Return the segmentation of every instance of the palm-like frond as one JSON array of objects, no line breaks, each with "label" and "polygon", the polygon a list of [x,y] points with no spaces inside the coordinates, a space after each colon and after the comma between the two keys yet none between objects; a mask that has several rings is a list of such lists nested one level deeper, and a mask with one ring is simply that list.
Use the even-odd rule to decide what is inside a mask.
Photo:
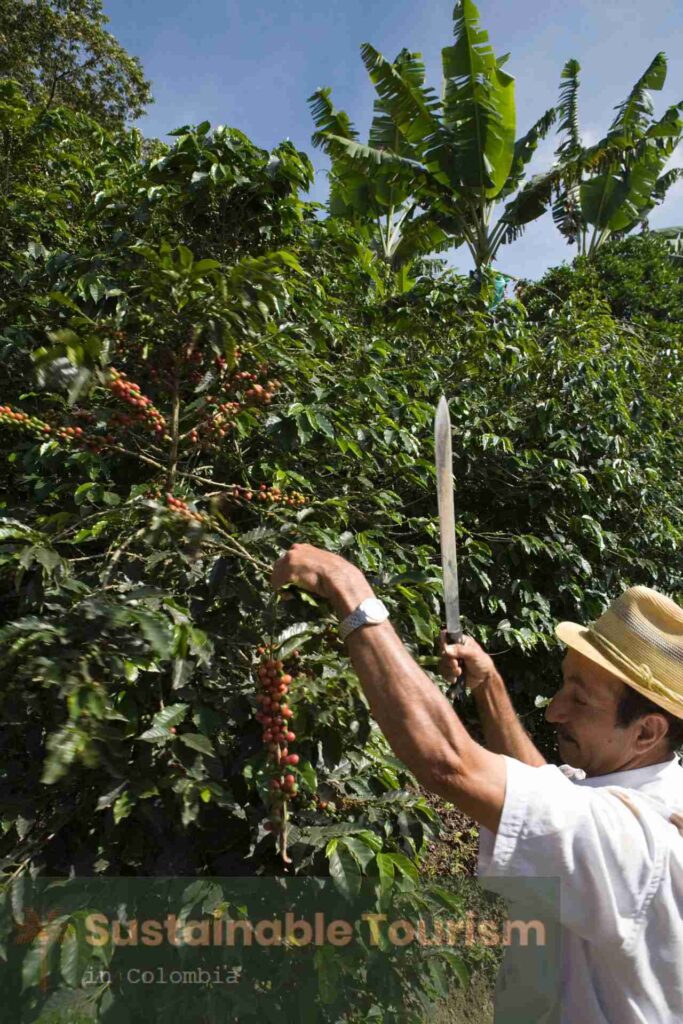
[{"label": "palm-like frond", "polygon": [[515,118],[514,79],[501,69],[506,58],[497,59],[488,40],[488,33],[480,28],[478,11],[472,0],[461,0],[456,5],[453,16],[455,43],[442,50],[444,85],[444,123],[452,140],[451,145],[459,171],[460,183],[479,190],[482,195],[495,196],[501,191],[508,177],[514,154]]},{"label": "palm-like frond", "polygon": [[382,211],[378,206],[372,185],[367,175],[363,174],[360,170],[354,174],[345,169],[341,175],[337,174],[334,170],[329,174],[330,190],[328,202],[329,216],[350,221],[358,226],[364,222],[371,221],[381,215]]},{"label": "palm-like frond", "polygon": [[624,102],[617,107],[617,113],[606,135],[591,147],[582,148],[580,140],[577,106],[579,64],[574,60],[567,62],[562,73],[559,131],[566,137],[556,153],[566,164],[563,186],[558,192],[552,210],[553,218],[560,231],[571,243],[590,224],[605,236],[612,232],[625,232],[637,225],[656,202],[652,194],[663,165],[681,137],[679,105],[672,106],[657,122],[651,123],[653,110],[649,89],[661,89],[666,77],[666,58],[660,52],[635,84]]},{"label": "palm-like frond", "polygon": [[524,170],[537,148],[538,142],[544,138],[556,120],[557,110],[553,107],[546,111],[524,136],[516,141],[512,166],[508,178],[503,189],[497,198],[501,201],[517,189],[524,176]]},{"label": "palm-like frond", "polygon": [[401,148],[410,149],[409,145],[403,137],[400,131],[393,121],[382,100],[376,99],[373,105],[373,117],[368,138],[369,146],[378,149],[388,149],[397,153]]},{"label": "palm-like frond", "polygon": [[[635,199],[630,204],[632,215],[631,220],[624,226],[616,229],[624,235],[641,224],[645,223],[650,212],[663,201],[669,188],[683,176],[683,168],[674,168],[658,177],[652,187],[653,174],[645,182],[645,188],[641,184],[640,191],[635,193]],[[657,168],[664,161],[660,160],[655,166],[655,173]]]},{"label": "palm-like frond", "polygon": [[558,126],[558,133],[564,133],[565,138],[556,151],[556,155],[563,159],[576,156],[582,149],[578,115],[578,96],[580,64],[576,59],[570,59],[564,66],[561,74],[560,91],[560,101],[557,109],[561,120]]},{"label": "palm-like frond", "polygon": [[317,129],[312,138],[313,145],[319,148],[326,149],[326,139],[329,134],[351,140],[358,138],[358,134],[346,112],[335,109],[330,98],[331,88],[320,88],[307,100]]},{"label": "palm-like frond", "polygon": [[560,233],[566,239],[568,244],[575,244],[581,233],[586,230],[586,223],[582,215],[580,201],[578,184],[573,186],[561,189],[556,196],[551,207],[551,213],[553,220]]},{"label": "palm-like frond", "polygon": [[414,172],[429,173],[424,165],[417,160],[408,157],[404,157],[388,150],[374,148],[351,139],[328,133],[322,133],[326,151],[335,159],[348,159],[356,162],[370,170],[379,165],[383,165],[399,170],[409,168]]},{"label": "palm-like frond", "polygon": [[413,219],[404,221],[401,227],[400,237],[390,253],[392,266],[395,271],[417,259],[436,252],[444,251],[461,243],[436,223],[433,216],[430,212],[424,212]]},{"label": "palm-like frond", "polygon": [[683,103],[679,102],[669,107],[661,118],[649,125],[644,134],[644,138],[651,138],[668,139],[673,140],[673,149],[678,144],[683,126],[680,115],[683,110]]},{"label": "palm-like frond", "polygon": [[677,167],[666,172],[659,177],[653,191],[653,197],[655,202],[659,203],[663,201],[669,188],[679,180],[683,179],[683,168]]},{"label": "palm-like frond", "polygon": [[454,44],[442,50],[444,73],[443,93],[444,121],[449,128],[457,128],[462,115],[463,101],[472,103],[472,94],[478,84],[483,84],[483,79],[491,69],[497,66],[496,58],[487,33],[479,24],[479,12],[471,0],[461,0],[456,4],[453,14],[453,30],[455,38]]},{"label": "palm-like frond", "polygon": [[[369,145],[378,149],[387,149],[404,156],[412,156],[412,146],[404,136],[392,116],[390,107],[379,94],[373,105],[373,117],[369,134]],[[398,55],[393,64],[400,77],[418,91],[423,87],[425,74],[424,66],[420,60],[420,55],[403,49]]]},{"label": "palm-like frond", "polygon": [[526,225],[536,219],[544,213],[551,201],[553,193],[561,190],[565,183],[565,175],[571,177],[573,170],[573,164],[556,163],[548,170],[532,177],[510,202],[506,204],[504,211],[492,235],[496,245],[502,241],[506,243],[512,241],[519,236]]},{"label": "palm-like frond", "polygon": [[618,135],[627,139],[641,136],[652,117],[653,105],[649,94],[649,90],[661,90],[666,79],[667,69],[667,61],[664,53],[660,52],[654,58],[647,69],[634,85],[625,101],[616,108],[617,113],[608,132],[608,137]]},{"label": "palm-like frond", "polygon": [[403,81],[414,91],[423,95],[434,110],[438,110],[439,105],[432,91],[425,87],[425,67],[420,53],[410,51],[404,47],[397,56],[393,64]]},{"label": "palm-like frond", "polygon": [[615,133],[609,133],[593,145],[582,150],[577,159],[584,172],[599,174],[626,171],[641,154],[642,146],[654,141],[661,152],[671,156],[680,141],[683,125],[679,111],[683,109],[683,104],[675,104],[668,108],[662,117],[651,124],[640,137]]},{"label": "palm-like frond", "polygon": [[594,176],[582,184],[580,190],[582,212],[586,220],[600,231],[627,232],[637,225],[654,206],[653,193],[663,167],[668,157],[652,140],[643,140],[637,148],[637,152],[623,171],[617,172],[615,168],[604,174]]},{"label": "palm-like frond", "polygon": [[392,64],[368,43],[361,47],[362,59],[377,91],[382,111],[389,116],[404,138],[414,149],[417,159],[427,162],[427,156],[441,135],[441,126],[438,115],[439,104],[432,91],[423,86],[424,71],[417,54],[410,55],[411,59],[402,65]]}]

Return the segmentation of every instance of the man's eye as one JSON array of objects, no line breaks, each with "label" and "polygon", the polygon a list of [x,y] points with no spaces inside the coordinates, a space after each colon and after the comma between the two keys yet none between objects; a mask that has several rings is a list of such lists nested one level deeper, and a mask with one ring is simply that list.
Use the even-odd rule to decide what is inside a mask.
[{"label": "man's eye", "polygon": [[574,696],[574,702],[581,706],[587,706],[587,701],[583,700],[582,700],[578,697]]}]

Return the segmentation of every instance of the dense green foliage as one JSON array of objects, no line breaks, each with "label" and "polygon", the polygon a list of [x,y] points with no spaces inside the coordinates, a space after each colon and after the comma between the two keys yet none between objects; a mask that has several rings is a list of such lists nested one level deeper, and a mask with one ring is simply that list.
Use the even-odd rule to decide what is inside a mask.
[{"label": "dense green foliage", "polygon": [[[324,601],[293,591],[274,601],[268,582],[274,560],[295,540],[338,551],[364,569],[410,651],[436,684],[441,587],[433,461],[433,414],[442,391],[451,399],[462,600],[466,628],[497,656],[526,724],[549,753],[538,698],[553,693],[560,666],[555,621],[593,619],[624,586],[643,582],[683,599],[681,280],[664,242],[646,235],[611,244],[500,302],[435,264],[403,290],[364,224],[343,216],[321,220],[304,195],[313,175],[309,158],[287,142],[266,153],[233,127],[183,126],[150,153],[138,132],[113,129],[80,112],[28,102],[20,82],[0,82],[0,132],[4,141],[0,179],[0,428],[3,434],[1,539],[0,865],[15,914],[24,905],[15,880],[31,876],[331,876],[340,892],[353,897],[365,878],[423,908],[418,870],[439,818],[375,726]],[[285,843],[265,827],[273,820],[271,776],[255,700],[264,643],[290,669],[297,795],[290,801]],[[341,982],[331,998],[346,998],[357,1019],[420,1020],[400,1015],[401,986],[408,979],[429,999],[443,989],[443,963],[393,965],[374,1018],[368,992]],[[61,971],[76,1000],[81,960],[68,954]],[[39,959],[32,958],[23,978],[37,1008]],[[0,944],[9,934],[12,919],[2,906]],[[262,1011],[245,1003],[244,1020]],[[464,978],[463,960],[447,961]]]},{"label": "dense green foliage", "polygon": [[664,340],[668,334],[680,338],[683,303],[683,276],[677,262],[671,259],[670,249],[665,239],[655,232],[630,237],[601,248],[590,258],[578,257],[571,266],[563,265],[547,272],[539,286],[523,285],[523,301],[541,319],[544,315],[551,297],[565,301],[570,295],[597,294],[606,300],[615,319],[640,325],[647,337],[646,326],[666,327],[666,333],[657,334],[655,339]]},{"label": "dense green foliage", "polygon": [[[241,777],[243,765],[232,742],[243,750],[252,684],[249,651],[264,637],[268,570],[281,546],[297,538],[342,550],[372,575],[418,655],[430,657],[440,615],[430,433],[434,404],[442,389],[452,396],[464,598],[469,623],[491,647],[510,646],[521,654],[551,646],[552,621],[560,616],[596,614],[609,593],[638,578],[675,590],[680,532],[678,474],[680,381],[672,371],[678,354],[622,328],[599,296],[578,290],[542,311],[510,301],[488,314],[453,275],[423,280],[403,299],[381,300],[381,275],[361,241],[332,223],[319,224],[297,194],[308,175],[307,160],[288,146],[264,154],[233,130],[184,129],[168,154],[141,162],[135,136],[113,140],[97,132],[98,163],[86,161],[88,123],[74,118],[70,127],[81,132],[80,215],[45,208],[40,231],[3,253],[5,395],[41,424],[17,433],[6,474],[8,557],[5,632],[12,682],[5,694],[26,694],[48,660],[53,688],[41,687],[26,708],[51,751],[47,770],[38,757],[22,775],[31,804],[55,804],[34,782],[41,773],[94,803],[105,794],[97,765],[139,778],[150,751],[134,743],[158,703],[191,699],[221,712],[202,724],[212,742],[227,728],[225,763]],[[110,366],[138,384],[164,418],[166,434],[126,420],[111,380]],[[306,508],[265,508],[233,497],[234,484],[257,491],[262,482],[305,494]],[[316,639],[318,672],[340,672],[339,651],[327,649],[325,610],[309,603],[297,609]],[[172,489],[209,518],[189,532],[150,495]],[[269,408],[251,397],[234,373],[263,368],[283,385]],[[180,780],[175,792],[190,826],[200,812],[202,788]],[[55,152],[42,157],[56,197],[67,195]],[[519,659],[512,679],[530,689],[542,662]],[[215,431],[216,391],[240,405],[224,415],[225,442]],[[87,854],[123,868],[110,835],[98,850],[88,838]],[[129,813],[152,806],[146,782],[129,793]],[[58,431],[84,423],[89,441],[76,445]],[[215,226],[237,216],[228,227],[241,259],[230,263],[227,236]],[[248,184],[255,217],[230,199]],[[156,844],[129,862],[136,869],[154,862]],[[35,846],[24,838],[13,852],[17,860]],[[18,755],[26,756],[21,732],[11,731]],[[130,722],[119,727],[119,701],[129,708]],[[211,231],[192,231],[210,209]],[[178,754],[163,745],[162,770]],[[193,843],[194,868],[202,867],[202,847]],[[362,714],[355,696],[348,713]],[[62,170],[72,180],[73,159]]]},{"label": "dense green foliage", "polygon": [[151,101],[150,84],[146,81],[138,58],[130,56],[106,28],[109,19],[104,14],[101,0],[0,0],[0,77],[10,77],[19,81],[23,93],[30,101],[47,109],[59,105],[87,113],[110,125],[120,124],[141,114]]},{"label": "dense green foliage", "polygon": [[[264,153],[233,129],[182,129],[172,149],[144,162],[137,134],[112,137],[83,115],[31,110],[12,85],[3,87],[2,130],[21,141],[22,164],[8,180],[2,274],[3,430],[9,430],[3,473],[3,664],[9,680],[2,693],[2,863],[5,873],[31,869],[46,875],[266,875],[283,869],[273,834],[267,832],[269,771],[254,714],[259,645],[274,635],[281,657],[300,649],[293,704],[300,793],[293,802],[287,839],[293,872],[331,873],[342,891],[352,894],[364,874],[405,881],[417,892],[415,858],[433,834],[437,818],[388,749],[331,634],[331,615],[314,600],[281,604],[276,622],[267,582],[274,557],[294,538],[350,548],[371,571],[380,549],[374,512],[364,500],[381,468],[372,442],[378,432],[391,464],[417,478],[412,418],[395,447],[387,418],[361,435],[359,423],[391,353],[365,326],[383,313],[375,303],[378,278],[367,270],[368,251],[354,238],[325,229],[298,196],[310,177],[310,164],[288,144]],[[373,500],[389,522],[402,521],[389,488]],[[160,496],[165,492],[201,511],[192,519]],[[268,505],[247,500],[262,482],[270,485]],[[402,403],[406,361],[402,356],[395,370]],[[239,375],[250,373],[266,382],[260,393]],[[154,399],[140,410],[141,393]]]}]

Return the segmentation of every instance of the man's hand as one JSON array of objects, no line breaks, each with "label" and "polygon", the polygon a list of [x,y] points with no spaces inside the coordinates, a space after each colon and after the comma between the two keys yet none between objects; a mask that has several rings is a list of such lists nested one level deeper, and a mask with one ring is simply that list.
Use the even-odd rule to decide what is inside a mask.
[{"label": "man's hand", "polygon": [[271,587],[276,590],[290,583],[313,593],[330,601],[339,616],[346,616],[363,600],[374,595],[372,588],[360,570],[341,556],[309,544],[296,543],[275,563],[270,580]]},{"label": "man's hand", "polygon": [[[348,652],[373,716],[386,737],[395,755],[406,764],[421,784],[457,806],[493,832],[497,829],[505,794],[505,764],[503,758],[489,752],[472,740],[452,707],[434,683],[417,664],[388,620],[369,628],[354,630],[347,639]],[[340,617],[345,617],[374,592],[362,571],[340,556],[308,544],[295,544],[275,563],[270,580],[273,590],[293,584],[329,600]]]},{"label": "man's hand", "polygon": [[462,673],[457,659],[464,661],[467,686],[474,691],[474,699],[482,724],[486,745],[491,752],[505,754],[532,766],[540,766],[547,763],[533,743],[514,710],[504,683],[491,658],[472,637],[466,636],[461,644],[446,644],[446,629],[440,632],[440,647],[441,651],[440,670],[444,678],[451,683]]},{"label": "man's hand", "polygon": [[472,690],[492,679],[495,673],[495,667],[492,659],[472,637],[465,636],[460,644],[446,644],[446,630],[442,630],[440,634],[440,648],[441,652],[440,669],[442,676],[449,682],[455,682],[463,671],[458,663],[459,659],[464,663],[467,687]]}]

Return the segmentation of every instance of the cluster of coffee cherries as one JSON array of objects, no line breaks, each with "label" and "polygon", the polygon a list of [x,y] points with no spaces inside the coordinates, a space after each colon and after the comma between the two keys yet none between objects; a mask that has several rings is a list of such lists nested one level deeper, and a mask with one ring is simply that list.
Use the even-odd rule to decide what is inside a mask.
[{"label": "cluster of coffee cherries", "polygon": [[[199,513],[192,511],[186,502],[177,498],[168,492],[165,494],[166,504],[170,510],[182,516],[186,519],[202,523],[205,522],[205,517]],[[161,492],[148,492],[148,496],[159,497]]]},{"label": "cluster of coffee cherries", "polygon": [[[197,347],[190,341],[182,348],[179,358],[171,347],[163,347],[156,356],[155,365],[149,368],[149,375],[152,382],[167,388],[173,387],[180,369],[182,374],[182,381],[192,385],[198,384],[206,375],[211,353]],[[221,386],[234,386],[235,370],[228,367],[228,359],[224,356],[213,356],[214,376],[218,378]],[[238,349],[234,351],[234,363],[239,362],[242,354]]]},{"label": "cluster of coffee cherries", "polygon": [[87,434],[81,426],[54,426],[44,420],[21,411],[12,409],[10,405],[2,405],[0,409],[0,422],[19,426],[27,429],[33,433],[46,438],[57,438],[86,447],[94,452],[100,452],[112,438],[102,438]]},{"label": "cluster of coffee cherries", "polygon": [[0,408],[0,422],[27,427],[37,432],[48,434],[52,433],[52,427],[43,421],[24,412],[14,409],[8,405],[2,405]]},{"label": "cluster of coffee cherries", "polygon": [[267,380],[265,384],[255,383],[252,387],[245,390],[244,396],[247,401],[256,404],[269,404],[281,386],[280,382],[276,380]]},{"label": "cluster of coffee cherries", "polygon": [[[260,647],[258,651],[261,661],[257,670],[260,684],[256,699],[260,707],[254,718],[263,726],[262,741],[267,750],[267,759],[273,770],[269,785],[271,797],[271,816],[266,830],[277,832],[283,828],[286,801],[299,793],[295,772],[299,761],[299,755],[289,752],[289,745],[297,739],[290,726],[293,711],[287,704],[287,695],[293,678],[285,669],[284,662],[270,656],[267,647]],[[298,658],[298,650],[292,653],[292,659]]]},{"label": "cluster of coffee cherries", "polygon": [[[269,368],[263,363],[253,372],[246,370],[229,369],[226,357],[217,355],[214,359],[215,372],[212,387],[215,393],[206,395],[201,415],[194,425],[182,435],[181,440],[209,449],[218,450],[223,439],[233,430],[239,413],[245,408],[269,404],[281,385],[280,381],[267,379],[264,385],[258,378],[267,378]],[[187,362],[198,366],[205,357],[196,349],[188,355]],[[150,370],[153,381],[157,381],[162,370]],[[241,352],[235,350],[235,364],[240,360]],[[195,372],[188,378],[195,383]],[[245,388],[251,382],[251,387]]]},{"label": "cluster of coffee cherries", "polygon": [[[91,435],[89,440],[94,447],[94,450],[99,451],[108,445],[113,445],[117,442],[115,436],[111,434],[106,434],[101,436]],[[91,413],[85,410],[75,409],[72,414],[74,418],[86,424],[86,427],[92,427],[96,422],[96,417]],[[82,434],[78,436],[87,436]]]},{"label": "cluster of coffee cherries", "polygon": [[[258,366],[255,372],[246,370],[233,370],[231,374],[227,367],[227,363],[224,357],[217,357],[215,362],[220,376],[229,376],[229,386],[235,391],[243,389],[244,398],[247,403],[255,405],[264,404],[269,404],[282,386],[280,380],[268,378],[268,367],[265,363]],[[236,352],[234,361],[238,362],[238,353]]]},{"label": "cluster of coffee cherries", "polygon": [[166,433],[166,420],[155,406],[150,398],[142,395],[139,385],[129,380],[124,372],[111,368],[109,374],[106,385],[116,397],[122,400],[135,411],[131,414],[114,413],[110,420],[111,424],[119,424],[123,426],[130,426],[136,424],[144,425],[159,435]]},{"label": "cluster of coffee cherries", "polygon": [[[215,356],[213,361],[216,373],[220,378],[228,378],[232,381],[252,379],[251,374],[247,371],[238,371],[233,367],[231,370],[228,365],[228,359],[224,356]],[[238,364],[241,358],[242,354],[240,350],[236,349],[234,353],[234,365]],[[265,363],[258,370],[267,370]]]},{"label": "cluster of coffee cherries", "polygon": [[206,397],[206,417],[198,422],[194,428],[185,435],[194,445],[203,441],[213,442],[214,447],[233,427],[236,418],[242,407],[238,401],[230,401],[220,402],[214,394]]},{"label": "cluster of coffee cherries", "polygon": [[230,493],[233,499],[242,500],[248,502],[257,501],[261,502],[278,503],[292,507],[296,507],[305,504],[306,500],[305,496],[299,491],[293,491],[286,494],[277,487],[271,487],[262,482],[257,490],[245,486],[234,484]]}]

